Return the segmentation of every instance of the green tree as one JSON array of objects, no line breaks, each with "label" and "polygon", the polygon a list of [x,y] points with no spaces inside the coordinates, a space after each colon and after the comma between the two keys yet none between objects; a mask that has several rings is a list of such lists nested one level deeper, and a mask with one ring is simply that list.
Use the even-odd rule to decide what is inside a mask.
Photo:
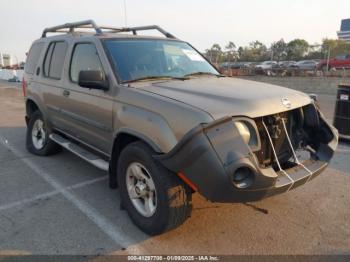
[{"label": "green tree", "polygon": [[294,39],[287,44],[287,59],[292,60],[299,60],[303,59],[308,52],[309,50],[309,44],[306,40],[302,39]]},{"label": "green tree", "polygon": [[208,49],[205,51],[205,55],[212,63],[216,63],[217,64],[223,60],[223,53],[222,49],[219,44],[215,43],[210,49]]},{"label": "green tree", "polygon": [[253,62],[267,60],[269,56],[267,51],[267,47],[262,43],[261,42],[256,40],[256,41],[251,42],[248,47],[245,47],[239,50],[240,56],[240,61],[251,61]]},{"label": "green tree", "polygon": [[240,46],[237,51],[238,54],[238,58],[242,61],[241,57],[242,57],[244,50],[245,49],[241,46]]},{"label": "green tree", "polygon": [[323,46],[318,43],[314,43],[314,44],[309,45],[309,47],[307,55],[304,56],[303,59],[323,59],[327,58],[327,53],[324,53],[322,49],[324,49],[321,47]]},{"label": "green tree", "polygon": [[276,60],[279,61],[284,60],[287,56],[287,45],[284,40],[285,39],[280,39],[280,40],[271,44],[271,48],[270,49],[272,54],[271,56],[272,60]]},{"label": "green tree", "polygon": [[339,55],[350,54],[350,44],[349,44],[342,40],[334,39],[329,39],[325,38],[322,42],[322,54],[326,57],[328,54],[328,50],[330,50],[330,56],[331,58],[336,56]]},{"label": "green tree", "polygon": [[225,47],[225,60],[231,62],[236,60],[237,58],[236,46],[231,40]]}]

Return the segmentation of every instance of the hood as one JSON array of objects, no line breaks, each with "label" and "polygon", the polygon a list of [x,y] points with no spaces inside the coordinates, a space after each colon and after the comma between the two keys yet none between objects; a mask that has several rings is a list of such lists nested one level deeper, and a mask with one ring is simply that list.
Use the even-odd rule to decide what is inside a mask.
[{"label": "hood", "polygon": [[[273,114],[294,109],[308,104],[312,101],[309,96],[301,92],[282,87],[264,83],[235,78],[224,77],[220,78],[211,76],[207,77],[199,77],[184,81],[178,80],[133,83],[133,87],[165,97],[179,101],[186,104],[200,109],[211,115],[215,120],[225,116],[247,116],[253,118],[261,116]],[[291,107],[286,107],[287,103]]]}]

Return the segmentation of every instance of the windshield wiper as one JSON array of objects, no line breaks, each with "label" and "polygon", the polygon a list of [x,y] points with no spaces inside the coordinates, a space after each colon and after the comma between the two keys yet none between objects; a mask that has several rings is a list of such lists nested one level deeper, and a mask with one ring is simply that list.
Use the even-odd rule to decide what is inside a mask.
[{"label": "windshield wiper", "polygon": [[217,74],[209,72],[197,71],[199,72],[195,72],[188,74],[187,74],[182,77],[187,77],[199,75],[211,75],[219,77],[225,77],[225,76],[221,74]]},{"label": "windshield wiper", "polygon": [[140,81],[146,80],[161,79],[169,79],[182,80],[186,80],[189,78],[185,77],[181,77],[167,76],[144,76],[146,77],[142,77],[128,80],[122,82],[124,83],[128,83]]}]

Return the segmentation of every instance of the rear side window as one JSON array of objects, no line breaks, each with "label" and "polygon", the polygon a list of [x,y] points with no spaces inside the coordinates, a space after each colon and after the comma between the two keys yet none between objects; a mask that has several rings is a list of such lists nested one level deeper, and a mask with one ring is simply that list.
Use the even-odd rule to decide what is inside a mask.
[{"label": "rear side window", "polygon": [[43,49],[44,43],[37,43],[33,44],[29,52],[26,63],[25,68],[25,72],[29,74],[33,74],[35,70],[38,63],[39,58],[41,53]]},{"label": "rear side window", "polygon": [[52,55],[52,54],[54,47],[55,44],[53,43],[52,42],[49,46],[44,62],[44,66],[43,68],[44,72],[43,70],[45,76],[48,76],[49,69],[50,67],[50,63]]},{"label": "rear side window", "polygon": [[94,45],[89,43],[80,43],[82,44],[77,44],[74,49],[71,61],[70,72],[70,77],[73,82],[78,82],[78,79],[80,71],[90,70],[103,71],[101,63],[96,49]]},{"label": "rear side window", "polygon": [[63,67],[67,49],[67,45],[68,46],[66,42],[52,42],[50,44],[45,57],[44,64],[44,75],[47,77],[55,79],[60,79],[61,77]]}]

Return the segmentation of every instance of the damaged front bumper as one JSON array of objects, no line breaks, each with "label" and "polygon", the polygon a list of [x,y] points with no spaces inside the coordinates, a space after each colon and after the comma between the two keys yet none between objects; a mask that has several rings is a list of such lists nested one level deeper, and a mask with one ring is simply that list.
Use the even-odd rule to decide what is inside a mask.
[{"label": "damaged front bumper", "polygon": [[[255,201],[267,197],[286,192],[299,186],[309,181],[319,175],[327,166],[337,146],[338,136],[336,129],[328,124],[320,114],[320,119],[323,124],[323,128],[327,128],[332,137],[327,143],[320,143],[315,151],[310,158],[302,162],[296,163],[293,167],[276,169],[272,168],[272,166],[264,167],[258,163],[256,156],[249,146],[245,143],[240,134],[231,117],[224,118],[216,121],[210,124],[202,124],[193,129],[168,153],[163,155],[155,156],[163,165],[172,171],[186,178],[186,182],[191,184],[197,191],[207,199],[213,202],[242,202]],[[239,186],[235,183],[234,176],[239,171],[250,172],[251,178],[249,185]]]}]

